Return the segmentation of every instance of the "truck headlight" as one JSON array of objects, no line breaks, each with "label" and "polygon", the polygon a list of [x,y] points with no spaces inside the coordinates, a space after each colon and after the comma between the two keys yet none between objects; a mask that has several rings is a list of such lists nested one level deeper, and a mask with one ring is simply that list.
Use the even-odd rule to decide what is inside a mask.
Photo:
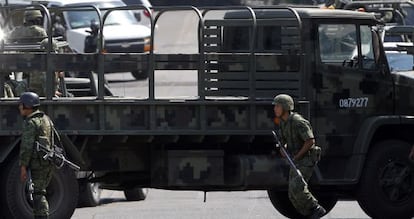
[{"label": "truck headlight", "polygon": [[145,38],[144,41],[144,52],[148,52],[151,51],[151,38],[149,37],[147,38]]}]

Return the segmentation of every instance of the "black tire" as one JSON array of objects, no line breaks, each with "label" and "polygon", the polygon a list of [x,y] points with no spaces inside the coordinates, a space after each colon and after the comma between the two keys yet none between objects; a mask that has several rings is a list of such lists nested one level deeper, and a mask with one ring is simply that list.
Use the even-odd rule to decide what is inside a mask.
[{"label": "black tire", "polygon": [[[4,170],[1,180],[0,195],[2,209],[1,209],[6,218],[18,218],[20,219],[33,218],[31,204],[29,203],[25,184],[20,182],[20,169],[18,163],[18,159],[14,157]],[[49,203],[50,215],[50,219],[64,219],[69,218],[72,216],[77,205],[78,195],[78,186],[74,171],[73,171],[65,167],[59,170],[56,170],[54,175],[47,189],[47,198]]]},{"label": "black tire", "polygon": [[139,71],[135,71],[131,72],[132,76],[137,80],[143,80],[148,78],[148,71],[140,70]]},{"label": "black tire", "polygon": [[100,203],[102,190],[99,183],[79,182],[79,192],[80,190],[79,196],[78,207],[95,207],[99,205]]},{"label": "black tire", "polygon": [[146,199],[148,193],[148,189],[146,188],[133,188],[135,189],[124,190],[125,198],[126,196],[127,201],[141,201]]},{"label": "black tire", "polygon": [[357,197],[358,202],[362,209],[372,218],[400,218],[398,219],[411,218],[414,214],[414,183],[414,179],[413,168],[408,158],[410,147],[409,143],[398,140],[388,140],[376,144],[370,151],[360,179]]},{"label": "black tire", "polygon": [[[280,191],[268,190],[268,195],[271,202],[275,209],[281,214],[286,217],[294,219],[305,219],[306,217],[299,213],[291,203],[291,201],[289,200],[287,191]],[[319,195],[315,192],[314,194],[318,200],[319,204],[324,207],[327,213],[326,214],[330,212],[334,207],[338,201],[337,197],[329,195],[323,194],[325,195]]]}]

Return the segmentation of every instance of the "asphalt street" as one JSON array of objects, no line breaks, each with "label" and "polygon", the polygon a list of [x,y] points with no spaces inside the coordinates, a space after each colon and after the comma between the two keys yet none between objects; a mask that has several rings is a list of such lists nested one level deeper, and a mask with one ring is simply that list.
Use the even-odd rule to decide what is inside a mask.
[{"label": "asphalt street", "polygon": [[[212,192],[207,194],[207,203],[203,202],[203,193],[191,191],[168,191],[151,189],[146,200],[138,202],[127,202],[122,192],[114,191],[104,191],[101,205],[93,208],[80,208],[75,211],[73,219],[106,218],[123,218],[167,219],[195,219],[199,218],[206,219],[239,219],[262,218],[284,218],[272,206],[265,191],[229,192]],[[171,12],[160,19],[155,37],[155,53],[194,53],[198,50],[197,45],[197,28],[198,20],[194,13],[190,12],[182,14]],[[197,96],[197,71],[155,71],[155,98],[184,98]],[[148,97],[148,80],[135,81],[130,73],[106,74],[111,89],[116,96],[123,96],[144,98]],[[340,201],[337,205],[325,218],[352,218],[359,219],[368,217],[355,201]]]},{"label": "asphalt street", "polygon": [[[134,218],[151,219],[269,219],[279,219],[285,218],[276,211],[271,204],[265,191],[229,192],[213,192],[207,193],[207,203],[203,202],[204,192],[186,191],[171,191],[150,189],[146,200],[137,202],[127,202],[122,192],[104,190],[102,198],[102,203],[99,207],[89,208],[80,208],[76,210],[73,219],[110,219],[114,218],[121,219],[130,219]],[[350,201],[342,201],[337,203],[336,208],[323,218],[332,219],[340,219],[345,218],[362,219],[369,218],[361,209],[356,202]]]}]

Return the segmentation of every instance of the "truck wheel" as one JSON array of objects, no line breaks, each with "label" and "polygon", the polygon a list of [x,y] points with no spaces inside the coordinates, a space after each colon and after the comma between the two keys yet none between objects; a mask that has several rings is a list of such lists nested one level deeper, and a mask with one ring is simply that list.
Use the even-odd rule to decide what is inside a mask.
[{"label": "truck wheel", "polygon": [[124,190],[125,198],[126,196],[127,201],[138,201],[145,200],[147,196],[148,192],[148,188],[133,188],[135,189]]},{"label": "truck wheel", "polygon": [[143,80],[147,78],[148,78],[148,71],[141,70],[139,71],[135,71],[131,72],[132,76],[137,80]]},{"label": "truck wheel", "polygon": [[[302,219],[307,218],[298,212],[295,208],[291,203],[290,198],[289,200],[287,191],[280,191],[268,190],[268,195],[271,202],[275,209],[281,214],[286,217],[294,219]],[[315,194],[316,198],[317,198],[320,205],[322,205],[326,210],[328,214],[332,209],[333,209],[336,204],[338,199],[334,196],[326,195],[321,195]]]},{"label": "truck wheel", "polygon": [[79,199],[78,206],[81,207],[95,207],[99,205],[101,196],[102,190],[99,183],[79,182]]},{"label": "truck wheel", "polygon": [[[24,184],[20,182],[20,169],[18,165],[18,158],[13,158],[3,173],[2,177],[0,197],[1,201],[2,211],[6,218],[20,218],[24,219],[33,217],[32,207],[29,201],[29,197],[27,192],[27,188]],[[59,170],[56,170],[54,175],[47,189],[47,198],[49,203],[50,215],[51,219],[62,219],[70,218],[73,214],[77,204],[78,194],[78,186],[74,171],[73,171],[65,167]]]},{"label": "truck wheel", "polygon": [[408,143],[397,140],[388,140],[376,144],[370,152],[367,158],[360,180],[357,198],[359,204],[364,211],[370,216],[374,218],[411,218],[414,213],[414,182],[413,169],[408,158],[410,147]]}]

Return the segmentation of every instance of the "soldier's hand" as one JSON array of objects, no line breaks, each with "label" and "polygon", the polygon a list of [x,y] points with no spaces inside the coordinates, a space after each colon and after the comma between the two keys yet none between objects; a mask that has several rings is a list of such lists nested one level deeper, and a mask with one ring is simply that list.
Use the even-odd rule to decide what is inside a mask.
[{"label": "soldier's hand", "polygon": [[411,150],[409,155],[409,159],[414,160],[414,145]]},{"label": "soldier's hand", "polygon": [[282,149],[279,149],[280,151],[281,156],[284,158],[286,158],[285,154],[283,153]]},{"label": "soldier's hand", "polygon": [[27,179],[27,171],[25,166],[22,166],[21,168],[20,179],[22,183],[25,183]]}]

